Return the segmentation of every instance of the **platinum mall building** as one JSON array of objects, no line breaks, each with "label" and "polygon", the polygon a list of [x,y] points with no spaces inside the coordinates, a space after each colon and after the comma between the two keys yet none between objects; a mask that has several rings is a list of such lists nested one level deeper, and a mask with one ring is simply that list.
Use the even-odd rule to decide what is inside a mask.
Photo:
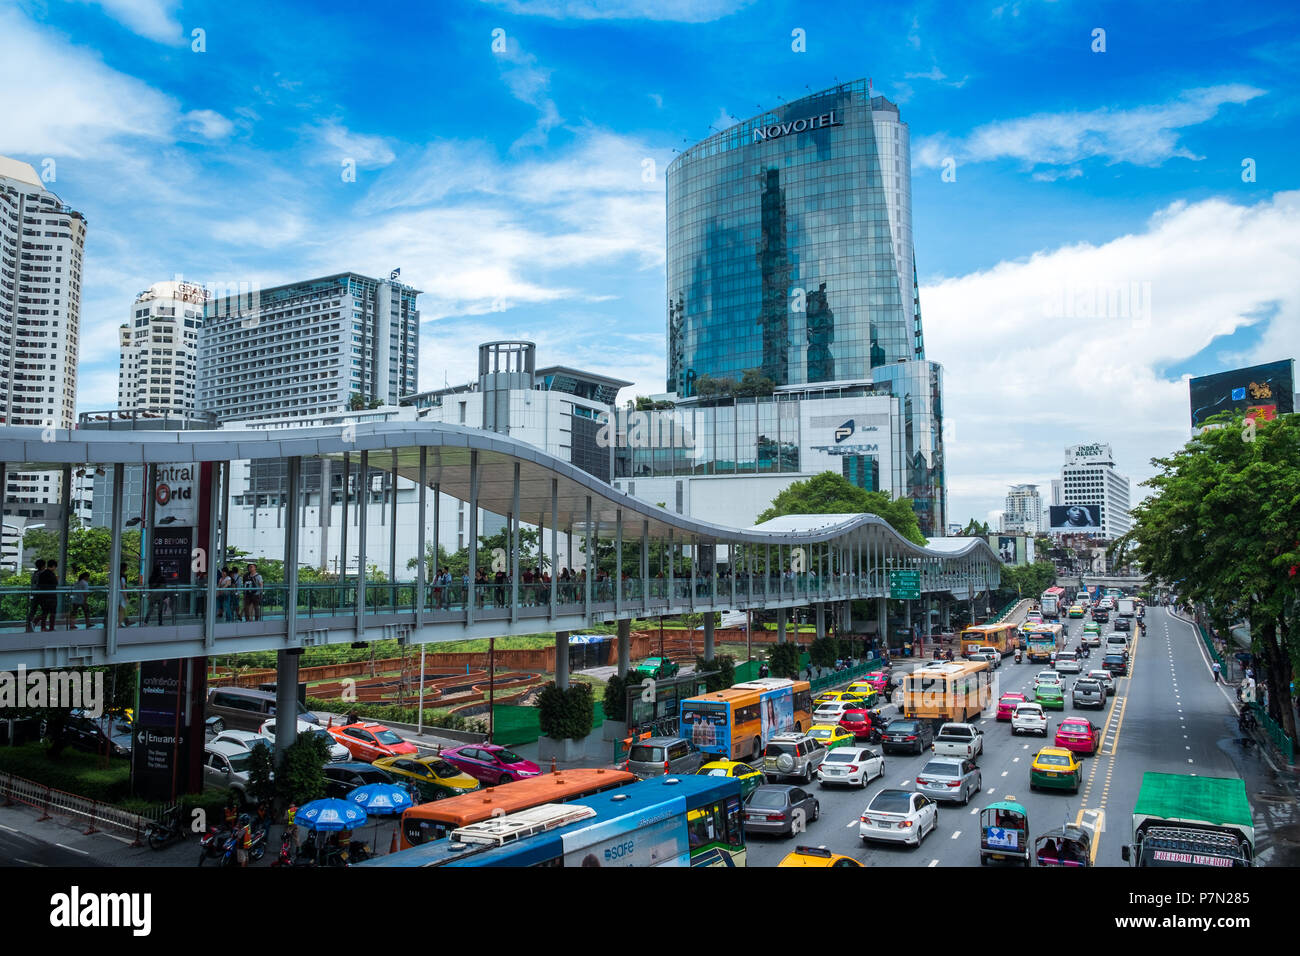
[{"label": "platinum mall building", "polygon": [[[942,369],[925,357],[912,239],[909,131],[894,103],[872,93],[862,79],[813,94],[724,130],[682,152],[667,169],[667,391],[657,399],[675,404],[647,414],[672,419],[672,425],[621,423],[612,469],[620,488],[688,514],[712,514],[719,520],[750,521],[788,484],[829,469],[863,487],[913,499],[923,533],[942,537],[947,519],[942,436]],[[673,435],[671,448],[645,436]]]}]

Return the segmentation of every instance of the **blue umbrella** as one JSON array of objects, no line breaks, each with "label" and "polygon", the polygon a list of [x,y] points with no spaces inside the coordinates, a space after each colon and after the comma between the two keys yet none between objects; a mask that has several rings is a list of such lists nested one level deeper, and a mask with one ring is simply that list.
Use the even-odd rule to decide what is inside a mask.
[{"label": "blue umbrella", "polygon": [[295,822],[301,822],[309,829],[320,831],[339,831],[352,829],[368,820],[366,811],[361,805],[338,799],[328,798],[314,801],[306,804],[297,811]]},{"label": "blue umbrella", "polygon": [[396,815],[413,805],[413,800],[405,788],[395,785],[383,783],[376,783],[359,787],[351,791],[348,796],[349,801],[364,809],[369,815]]}]

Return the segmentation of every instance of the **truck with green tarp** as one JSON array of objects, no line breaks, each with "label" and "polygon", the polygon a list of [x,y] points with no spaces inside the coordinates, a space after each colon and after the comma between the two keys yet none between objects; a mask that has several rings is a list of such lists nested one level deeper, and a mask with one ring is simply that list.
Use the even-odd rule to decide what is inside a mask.
[{"label": "truck with green tarp", "polygon": [[1133,816],[1131,842],[1122,848],[1122,858],[1137,867],[1183,866],[1241,867],[1254,865],[1255,830],[1244,783],[1241,779],[1147,772],[1143,777]]}]

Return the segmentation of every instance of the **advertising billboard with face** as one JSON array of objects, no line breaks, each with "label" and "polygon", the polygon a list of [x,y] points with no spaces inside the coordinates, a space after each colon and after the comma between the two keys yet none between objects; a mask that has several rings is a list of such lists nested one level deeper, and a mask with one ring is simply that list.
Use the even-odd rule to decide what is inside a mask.
[{"label": "advertising billboard with face", "polygon": [[1266,420],[1295,411],[1294,404],[1295,383],[1293,358],[1281,361],[1229,371],[1191,379],[1189,385],[1192,428],[1198,428],[1210,417],[1221,412],[1234,412],[1243,411]]},{"label": "advertising billboard with face", "polygon": [[1101,505],[1072,505],[1050,506],[1049,511],[1050,528],[1054,531],[1076,531],[1090,529],[1101,530]]}]

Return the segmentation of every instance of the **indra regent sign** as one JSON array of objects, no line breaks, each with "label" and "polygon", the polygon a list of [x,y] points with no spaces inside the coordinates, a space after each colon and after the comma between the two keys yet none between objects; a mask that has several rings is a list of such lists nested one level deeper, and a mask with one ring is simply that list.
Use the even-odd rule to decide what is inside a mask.
[{"label": "indra regent sign", "polygon": [[752,142],[758,142],[781,137],[790,133],[799,133],[821,128],[843,125],[841,119],[837,116],[838,111],[833,110],[816,116],[803,118],[790,122],[757,127],[752,130]]}]

